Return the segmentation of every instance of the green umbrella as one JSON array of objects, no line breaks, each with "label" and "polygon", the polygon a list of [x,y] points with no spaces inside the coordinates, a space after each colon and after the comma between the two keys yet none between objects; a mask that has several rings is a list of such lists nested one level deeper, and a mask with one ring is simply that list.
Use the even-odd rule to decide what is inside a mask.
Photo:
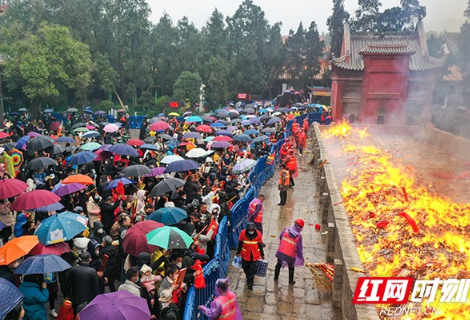
[{"label": "green umbrella", "polygon": [[86,132],[90,131],[90,130],[84,127],[81,127],[73,129],[74,132]]},{"label": "green umbrella", "polygon": [[193,240],[188,234],[175,227],[164,226],[147,233],[146,237],[147,237],[148,244],[155,245],[161,247],[165,249],[186,249],[192,244]]},{"label": "green umbrella", "polygon": [[89,142],[91,143],[87,143],[81,146],[80,147],[81,150],[89,151],[93,151],[96,150],[101,147],[101,144],[94,142]]}]

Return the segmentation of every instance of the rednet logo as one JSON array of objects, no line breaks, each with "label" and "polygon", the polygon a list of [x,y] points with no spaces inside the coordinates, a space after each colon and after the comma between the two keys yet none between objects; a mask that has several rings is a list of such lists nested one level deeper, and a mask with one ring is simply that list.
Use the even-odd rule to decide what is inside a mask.
[{"label": "rednet logo", "polygon": [[414,278],[410,277],[360,277],[356,289],[353,300],[353,303],[358,304],[404,304],[408,302],[408,299]]}]

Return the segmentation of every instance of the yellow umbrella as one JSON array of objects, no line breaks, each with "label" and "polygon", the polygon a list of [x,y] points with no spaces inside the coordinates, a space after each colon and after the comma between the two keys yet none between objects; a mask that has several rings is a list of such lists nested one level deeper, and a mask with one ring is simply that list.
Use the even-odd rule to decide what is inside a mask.
[{"label": "yellow umbrella", "polygon": [[181,116],[176,112],[172,112],[167,115],[171,116]]}]

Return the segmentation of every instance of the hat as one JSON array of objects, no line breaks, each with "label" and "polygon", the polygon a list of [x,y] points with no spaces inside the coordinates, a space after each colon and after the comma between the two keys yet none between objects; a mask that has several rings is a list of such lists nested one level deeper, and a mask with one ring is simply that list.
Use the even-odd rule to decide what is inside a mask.
[{"label": "hat", "polygon": [[175,207],[175,206],[174,202],[168,201],[170,202],[166,202],[164,205],[165,208],[170,207]]},{"label": "hat", "polygon": [[209,163],[213,163],[213,161],[211,157],[207,157],[205,161],[205,162]]},{"label": "hat", "polygon": [[165,303],[167,303],[171,301],[172,299],[172,294],[170,290],[171,289],[166,289],[168,290],[162,290],[162,293],[161,291],[159,301]]},{"label": "hat", "polygon": [[146,273],[148,271],[152,272],[153,271],[151,267],[145,264],[141,267],[140,271],[143,273]]},{"label": "hat", "polygon": [[254,223],[253,222],[249,222],[246,227],[246,230],[256,230],[256,227]]},{"label": "hat", "polygon": [[299,226],[303,228],[305,224],[305,223],[303,219],[298,219],[294,221],[296,222],[295,223],[299,225]]},{"label": "hat", "polygon": [[77,213],[81,213],[84,212],[83,208],[80,206],[78,206],[74,208],[73,211],[73,212]]}]

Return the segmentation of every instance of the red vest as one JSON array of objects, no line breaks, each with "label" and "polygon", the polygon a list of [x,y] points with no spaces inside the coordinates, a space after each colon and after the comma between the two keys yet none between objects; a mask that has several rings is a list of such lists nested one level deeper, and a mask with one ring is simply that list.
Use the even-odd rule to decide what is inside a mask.
[{"label": "red vest", "polygon": [[252,217],[255,212],[257,205],[260,204],[261,206],[260,212],[258,214],[252,221],[258,223],[262,223],[263,213],[263,203],[258,199],[256,198],[252,200],[249,205],[249,216]]},{"label": "red vest", "polygon": [[285,160],[288,160],[286,164],[287,169],[293,171],[297,170],[297,164],[296,157],[295,155],[291,155]]},{"label": "red vest", "polygon": [[291,237],[290,233],[287,231],[285,231],[281,238],[280,245],[278,249],[279,252],[282,253],[287,256],[294,258],[296,257],[297,244],[299,239],[299,237]]},{"label": "red vest", "polygon": [[[290,182],[290,174],[288,170],[284,169],[282,169],[280,173],[280,176],[279,185],[289,186]],[[284,174],[284,178],[283,180],[283,176]]]},{"label": "red vest", "polygon": [[224,295],[215,298],[215,301],[219,302],[221,304],[222,308],[221,314],[216,318],[213,319],[215,320],[222,319],[235,320],[236,318],[236,296],[233,292],[229,291]]},{"label": "red vest", "polygon": [[243,243],[241,254],[242,259],[246,261],[251,261],[251,254],[253,257],[253,261],[257,261],[261,258],[259,247],[259,243],[262,243],[262,239],[260,231],[256,231],[258,236],[251,240],[251,239],[247,238],[246,234],[246,230],[242,230],[240,234],[239,241],[242,241]]},{"label": "red vest", "polygon": [[206,234],[207,235],[210,231],[212,228],[214,231],[211,240],[213,240],[215,239],[218,232],[218,228],[219,226],[215,219],[212,218],[211,220],[208,228]]}]

